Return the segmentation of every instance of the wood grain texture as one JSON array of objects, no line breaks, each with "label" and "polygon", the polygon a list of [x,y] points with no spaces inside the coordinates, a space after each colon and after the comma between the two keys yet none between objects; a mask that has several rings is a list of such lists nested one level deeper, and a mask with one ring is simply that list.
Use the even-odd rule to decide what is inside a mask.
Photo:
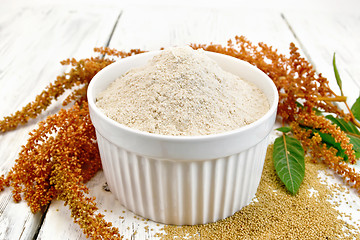
[{"label": "wood grain texture", "polygon": [[[2,12],[0,19],[0,98],[1,103],[0,112],[1,118],[19,109],[27,103],[31,101],[51,82],[65,69],[58,62],[70,57],[91,57],[93,46],[103,46],[108,42],[114,23],[120,14],[120,10],[105,9],[101,11],[93,9],[82,11],[67,8],[39,7],[34,6],[16,9],[16,11]],[[0,193],[0,239],[32,239],[41,223],[42,213],[32,214],[27,206],[26,202],[14,203],[9,190]],[[62,104],[57,103],[37,119],[14,131],[0,135],[0,168],[1,174],[6,173],[13,165],[21,146],[26,143],[29,131],[35,127],[36,122],[50,114],[57,112]]]},{"label": "wood grain texture", "polygon": [[[154,239],[154,235],[159,232],[162,225],[149,221],[134,214],[125,208],[117,201],[112,193],[103,189],[106,181],[102,171],[100,171],[96,176],[87,183],[90,190],[90,195],[96,197],[96,202],[100,212],[105,214],[105,220],[112,222],[113,226],[118,227],[120,232],[125,238],[132,239]],[[67,239],[84,239],[85,237],[78,225],[73,222],[68,207],[63,206],[63,202],[58,201],[54,201],[51,205],[49,209],[40,232],[38,239],[60,239],[58,240]]]},{"label": "wood grain texture", "polygon": [[360,36],[360,14],[354,14],[350,13],[346,14],[336,13],[331,14],[321,13],[303,13],[285,12],[284,16],[291,26],[296,36],[307,56],[318,72],[328,78],[331,84],[330,87],[339,94],[338,88],[336,84],[332,63],[333,54],[336,53],[336,61],[339,72],[342,79],[344,93],[347,97],[351,106],[359,95],[360,83],[360,70],[359,66],[360,58],[360,46],[359,42]]},{"label": "wood grain texture", "polygon": [[[236,8],[196,6],[145,6],[128,7],[120,10],[117,4],[108,2],[103,8],[98,2],[96,8],[84,4],[79,8],[62,5],[53,6],[48,4],[35,5],[29,4],[8,11],[4,8],[0,8],[0,102],[0,117],[10,114],[32,100],[50,82],[65,69],[58,62],[69,57],[82,58],[92,56],[93,46],[106,46],[111,35],[110,47],[122,50],[140,48],[146,50],[156,50],[163,47],[193,43],[213,43],[226,44],[227,40],[237,35],[245,35],[250,41],[257,42],[261,41],[273,46],[283,53],[288,53],[289,42],[294,42],[315,66],[317,70],[327,77],[333,77],[331,62],[332,52],[337,51],[338,66],[345,85],[344,90],[351,101],[358,95],[360,89],[359,78],[360,50],[358,45],[360,20],[359,15],[355,13],[337,16],[336,11],[316,12],[306,12],[286,11],[285,7],[262,9],[254,12],[255,7],[237,6]],[[0,239],[31,239],[41,226],[37,239],[84,239],[85,237],[77,224],[73,223],[68,207],[59,201],[53,201],[47,210],[42,224],[42,213],[32,214],[24,201],[17,204],[12,202],[11,193],[8,189],[0,194]],[[105,191],[103,187],[106,180],[101,170],[88,184],[91,196],[95,196],[100,210],[108,221],[112,222],[126,239],[156,239],[155,234],[159,232],[163,225],[148,221],[135,215],[120,205],[111,192]],[[26,141],[28,132],[36,126],[36,122],[59,110],[61,103],[57,103],[37,119],[14,131],[0,135],[0,173],[6,173],[13,164],[21,147]],[[347,204],[340,205],[339,209],[346,213],[360,207],[359,197],[353,192],[340,200],[351,202],[352,208]],[[276,136],[275,132],[271,136],[272,141]],[[338,178],[329,181],[341,182]],[[355,219],[360,221],[359,215]],[[111,34],[116,25],[115,32]]]},{"label": "wood grain texture", "polygon": [[[217,42],[225,45],[229,38],[242,34],[259,41],[266,40],[279,47],[286,46],[283,50],[287,52],[288,44],[294,39],[286,24],[281,17],[280,13],[265,14],[265,18],[260,14],[254,16],[250,13],[239,16],[238,11],[218,10],[181,9],[168,7],[160,8],[144,7],[142,8],[132,8],[124,9],[110,42],[110,47],[122,50],[128,50],[132,48],[139,48],[149,50],[157,49],[168,46],[184,44],[192,42],[202,43]],[[119,203],[110,192],[105,192],[102,187],[106,181],[101,171],[88,185],[92,196],[96,196],[100,211],[104,213],[105,209],[106,219],[112,222],[114,226],[118,227],[123,237],[131,239],[156,239],[155,235],[159,232],[163,225],[151,221],[147,221],[135,215],[123,207]],[[43,225],[39,234],[39,239],[48,239],[51,235],[51,239],[80,239],[84,237],[77,225],[72,222],[67,209],[57,202],[50,206]],[[53,235],[55,225],[59,234]],[[250,25],[246,18],[251,18],[253,22]],[[251,30],[258,27],[262,28],[256,32]],[[144,19],[151,19],[151,21],[144,21]],[[261,23],[256,22],[259,18]]]},{"label": "wood grain texture", "polygon": [[156,50],[162,47],[181,45],[192,43],[209,43],[211,42],[225,45],[229,39],[233,38],[237,35],[243,35],[255,43],[260,42],[264,42],[275,47],[282,52],[287,53],[290,42],[295,40],[288,27],[281,17],[280,12],[274,11],[266,11],[250,12],[243,8],[229,9],[221,9],[205,8],[167,7],[150,7],[136,8],[130,7],[125,9],[112,38],[110,43],[110,47],[127,50],[134,48],[139,48],[149,50]]},{"label": "wood grain texture", "polygon": [[[288,23],[308,59],[319,73],[328,78],[330,87],[340,96],[340,91],[337,85],[332,64],[333,53],[336,52],[336,63],[342,79],[343,91],[348,98],[349,107],[351,106],[359,96],[360,90],[360,71],[359,67],[360,59],[360,47],[359,43],[360,35],[360,14],[352,14],[354,13],[343,14],[336,12],[332,13],[310,12],[299,14],[292,11],[284,11],[284,18]],[[353,218],[341,217],[347,222],[354,224],[360,221],[360,214],[353,214],[354,209],[360,209],[360,199],[358,193],[353,189],[347,188],[350,194],[342,194],[334,195],[333,201],[338,204],[337,210],[350,216],[351,214]],[[320,172],[322,178],[326,180],[330,184],[336,184],[343,185],[343,179],[335,175],[333,179]],[[360,160],[352,167],[358,172],[360,172]],[[339,107],[347,111],[345,104],[339,102]],[[329,170],[330,175],[335,174]]]},{"label": "wood grain texture", "polygon": [[[324,34],[325,39],[331,39],[333,34],[333,26],[325,21],[318,23],[318,30],[311,29],[311,23],[316,22],[319,14],[328,19],[336,19],[337,13],[314,13],[302,15],[298,13],[291,15],[291,20],[296,19],[300,24],[296,24],[288,19],[290,12],[266,11],[248,12],[243,9],[229,9],[183,8],[159,7],[149,8],[126,8],[110,42],[110,47],[128,50],[132,48],[139,48],[147,50],[156,50],[162,47],[181,45],[191,43],[207,43],[211,42],[225,44],[228,39],[238,35],[244,35],[250,40],[254,42],[262,41],[276,48],[282,53],[287,54],[290,41],[294,42],[300,49],[300,53],[313,63],[320,73],[328,67],[332,71],[331,61],[332,53],[328,48],[323,51],[330,56],[329,61],[317,59],[317,54],[315,50],[318,46],[323,46],[320,34]],[[360,208],[360,202],[354,191],[353,193],[333,201],[341,203],[338,209],[348,214],[351,209],[346,203],[352,201],[353,209]],[[326,180],[331,183],[342,183],[339,177]],[[346,85],[346,89],[360,89],[357,85]],[[304,37],[299,37],[298,33],[304,31],[310,31]],[[353,99],[355,95],[349,92],[349,99]],[[356,19],[345,19],[353,24]],[[276,136],[276,132],[271,135],[272,141]],[[334,79],[331,79],[331,85],[334,86]],[[346,221],[354,222],[344,217]],[[354,25],[351,29],[359,28]],[[343,39],[339,38],[338,45]],[[312,36],[317,32],[318,36]],[[350,41],[355,41],[355,37]],[[346,45],[341,45],[346,49]],[[356,222],[359,218],[354,218]],[[332,20],[336,22],[341,20]],[[357,32],[352,34],[356,36]]]}]

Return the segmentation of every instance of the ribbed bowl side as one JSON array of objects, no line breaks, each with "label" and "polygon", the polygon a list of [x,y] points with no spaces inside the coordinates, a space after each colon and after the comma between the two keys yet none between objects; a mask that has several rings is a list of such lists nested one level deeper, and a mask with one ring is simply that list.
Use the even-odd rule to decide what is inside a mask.
[{"label": "ribbed bowl side", "polygon": [[256,145],[243,152],[226,157],[217,159],[198,161],[176,161],[143,157],[127,151],[113,144],[97,132],[97,137],[105,176],[110,189],[123,206],[141,216],[162,223],[180,225],[191,225],[212,222],[228,217],[250,203],[256,192],[260,180],[268,142],[267,137]]}]

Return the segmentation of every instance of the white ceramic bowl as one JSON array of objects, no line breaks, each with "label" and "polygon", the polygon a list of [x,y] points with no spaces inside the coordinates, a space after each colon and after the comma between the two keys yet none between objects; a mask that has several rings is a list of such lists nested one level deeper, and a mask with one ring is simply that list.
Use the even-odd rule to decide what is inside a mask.
[{"label": "white ceramic bowl", "polygon": [[120,203],[133,212],[145,218],[167,224],[186,225],[201,224],[215,221],[228,217],[250,203],[256,192],[261,177],[268,141],[268,136],[271,131],[275,121],[278,99],[277,89],[271,79],[261,71],[248,63],[226,55],[209,52],[205,53],[217,62],[223,69],[257,85],[265,93],[270,105],[270,110],[261,118],[251,124],[235,130],[218,134],[202,136],[169,136],[147,133],[127,127],[107,117],[95,105],[97,95],[118,77],[132,68],[143,65],[160,51],[155,51],[141,54],[122,59],[106,67],[94,76],[88,88],[88,98],[91,120],[95,127],[100,151],[103,169],[109,187]]}]

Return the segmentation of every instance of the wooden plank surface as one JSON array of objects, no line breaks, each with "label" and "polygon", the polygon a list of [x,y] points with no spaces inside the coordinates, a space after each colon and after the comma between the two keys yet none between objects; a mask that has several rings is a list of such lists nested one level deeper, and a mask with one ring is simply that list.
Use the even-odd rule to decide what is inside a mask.
[{"label": "wooden plank surface", "polygon": [[[283,20],[279,12],[268,13],[264,12],[256,14],[243,12],[239,16],[239,10],[196,9],[165,7],[152,7],[134,8],[130,7],[123,10],[111,40],[109,47],[121,50],[128,50],[134,48],[140,48],[146,50],[155,50],[164,47],[194,43],[215,43],[226,44],[227,40],[237,35],[244,35],[255,41],[263,41],[276,46],[286,52],[290,42],[295,40],[287,25]],[[156,239],[155,235],[163,225],[150,221],[145,221],[124,208],[109,192],[105,192],[102,187],[106,181],[101,171],[89,184],[92,196],[96,196],[101,211],[106,210],[106,219],[112,222],[114,226],[118,227],[125,238],[138,239]],[[57,202],[51,205],[39,235],[39,239],[59,239],[79,239],[83,237],[78,226],[72,223],[67,209]],[[54,225],[60,234],[53,236]]]},{"label": "wooden plank surface", "polygon": [[330,80],[331,88],[339,94],[338,88],[335,81],[332,63],[333,54],[336,53],[336,61],[343,83],[344,94],[348,95],[351,106],[359,95],[360,83],[360,70],[359,66],[360,58],[360,19],[359,14],[349,13],[335,13],[331,14],[319,12],[315,14],[312,12],[303,13],[289,12],[285,12],[284,17],[292,28],[306,55],[313,64],[316,69]]},{"label": "wooden plank surface", "polygon": [[[288,23],[301,46],[306,56],[316,69],[320,73],[329,80],[331,89],[340,95],[340,91],[336,82],[332,62],[333,54],[336,53],[336,61],[339,72],[342,79],[342,86],[344,94],[348,97],[348,102],[350,107],[360,95],[360,71],[359,67],[360,59],[360,47],[359,43],[360,37],[360,15],[352,13],[342,14],[336,12],[331,14],[319,12],[315,14],[311,12],[299,14],[292,11],[288,12],[284,11],[284,18]],[[358,193],[352,189],[348,190],[352,193],[344,196],[340,195],[339,199],[333,201],[339,202],[338,210],[352,216],[352,219],[345,218],[343,219],[353,224],[360,221],[360,213],[354,214],[355,209],[360,209],[360,199]],[[343,180],[338,177],[332,179],[323,175],[329,182],[334,183],[342,184]],[[353,166],[360,173],[360,160]],[[346,107],[343,103],[339,103],[339,107],[346,111]]]},{"label": "wooden plank surface", "polygon": [[[89,9],[82,11],[61,7],[55,8],[51,6],[43,7],[32,6],[1,13],[0,20],[0,98],[1,103],[0,114],[1,118],[19,109],[34,98],[38,94],[64,70],[58,62],[70,57],[86,57],[91,56],[93,47],[106,45],[119,14],[120,10],[106,9],[101,10]],[[26,202],[14,203],[9,190],[0,193],[0,239],[32,239],[41,223],[42,213],[32,214],[27,206]],[[62,104],[56,104],[36,120],[14,131],[0,135],[0,151],[1,155],[0,166],[1,174],[6,173],[13,165],[21,146],[26,143],[28,132],[36,126],[36,122],[46,116],[59,110]]]},{"label": "wooden plank surface", "polygon": [[[338,63],[344,83],[344,89],[352,102],[357,97],[360,89],[359,80],[360,73],[358,67],[360,63],[358,42],[360,32],[359,27],[359,15],[355,13],[343,16],[333,12],[302,13],[291,11],[281,11],[274,8],[270,11],[265,9],[253,12],[245,7],[229,8],[209,8],[205,6],[189,7],[157,6],[121,8],[108,6],[101,8],[99,3],[97,8],[85,7],[80,10],[74,7],[44,5],[40,8],[32,5],[8,12],[0,9],[0,95],[0,99],[3,103],[0,109],[0,117],[11,113],[33,99],[45,86],[64,70],[58,62],[69,57],[91,57],[93,47],[106,45],[111,35],[110,47],[122,50],[137,48],[153,50],[163,47],[193,43],[207,43],[211,42],[225,44],[228,39],[238,35],[244,35],[253,42],[262,41],[277,48],[283,53],[288,53],[289,42],[294,42],[314,64],[319,72],[323,72],[335,84],[332,73],[331,62],[332,52],[337,51]],[[10,191],[0,192],[0,239],[31,239],[40,227],[37,239],[81,239],[85,238],[78,226],[72,221],[69,210],[59,201],[53,201],[49,207],[42,224],[42,213],[33,215],[24,202],[13,204]],[[113,223],[127,239],[156,239],[155,234],[159,232],[162,225],[141,218],[122,207],[110,192],[104,190],[105,179],[101,171],[88,184],[92,196],[96,197],[101,212],[105,214],[105,218]],[[26,142],[28,132],[35,127],[37,121],[57,111],[61,105],[56,104],[37,119],[15,131],[0,135],[0,173],[6,173],[13,164],[21,145]],[[355,202],[352,210],[360,207],[359,197],[353,192],[347,199]],[[339,207],[345,211],[350,210],[346,204]],[[111,34],[116,25],[115,32]]]},{"label": "wooden plank surface", "polygon": [[202,7],[193,8],[183,7],[165,7],[157,6],[144,8],[134,7],[130,7],[125,9],[112,38],[110,43],[110,47],[127,50],[134,48],[139,48],[147,50],[156,50],[162,47],[181,45],[192,43],[211,43],[226,44],[228,39],[235,37],[237,35],[243,35],[255,42],[264,42],[270,44],[284,53],[288,52],[289,43],[295,40],[281,16],[280,12],[276,11],[259,11],[255,12],[249,11],[243,8],[227,9],[218,9]]}]

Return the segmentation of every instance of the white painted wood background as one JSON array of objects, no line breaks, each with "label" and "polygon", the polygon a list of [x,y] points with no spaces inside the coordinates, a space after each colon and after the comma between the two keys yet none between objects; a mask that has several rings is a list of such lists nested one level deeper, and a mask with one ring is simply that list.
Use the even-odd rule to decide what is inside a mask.
[{"label": "white painted wood background", "polygon": [[[225,44],[228,39],[238,35],[244,35],[253,42],[261,41],[273,46],[283,53],[288,53],[289,42],[294,42],[314,65],[316,69],[331,81],[333,89],[337,89],[331,63],[333,51],[337,53],[337,62],[343,81],[345,95],[349,96],[350,105],[354,102],[360,91],[360,1],[355,0],[339,1],[300,1],[296,3],[289,1],[224,1],[220,4],[216,1],[154,1],[150,4],[146,1],[138,2],[109,0],[105,1],[64,1],[57,3],[49,3],[45,1],[0,1],[0,118],[6,116],[21,108],[38,94],[64,70],[58,62],[69,57],[82,58],[93,56],[93,47],[108,46],[122,50],[137,48],[151,51],[162,47],[192,43],[207,43],[211,42]],[[9,189],[0,193],[0,239],[81,239],[85,238],[78,226],[72,222],[69,211],[62,202],[54,201],[42,213],[32,214],[25,202],[13,203]],[[162,226],[148,221],[148,231],[143,221],[135,218],[133,214],[122,207],[115,199],[111,193],[103,190],[105,179],[101,171],[88,184],[91,190],[91,195],[96,196],[100,209],[125,237],[131,239],[155,239],[154,235]],[[27,133],[36,126],[36,122],[59,110],[61,104],[55,104],[37,119],[16,130],[0,135],[0,174],[6,173],[13,165],[21,146],[26,143]],[[349,198],[355,200],[353,208],[360,207],[359,196],[352,192]],[[349,206],[343,204],[340,208],[344,211],[350,211]],[[356,221],[360,221],[360,216],[352,216]]]}]

